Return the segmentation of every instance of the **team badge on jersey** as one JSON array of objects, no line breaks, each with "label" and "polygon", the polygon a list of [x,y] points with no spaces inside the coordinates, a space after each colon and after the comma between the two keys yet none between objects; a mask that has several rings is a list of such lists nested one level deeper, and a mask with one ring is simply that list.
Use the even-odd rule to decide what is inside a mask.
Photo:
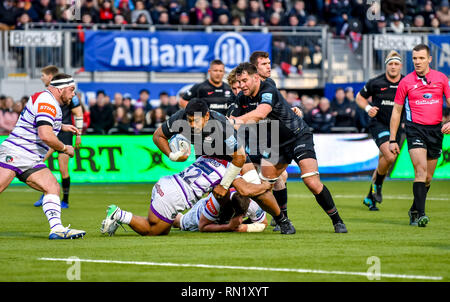
[{"label": "team badge on jersey", "polygon": [[8,163],[10,163],[14,161],[14,158],[11,156],[6,156],[5,161]]}]

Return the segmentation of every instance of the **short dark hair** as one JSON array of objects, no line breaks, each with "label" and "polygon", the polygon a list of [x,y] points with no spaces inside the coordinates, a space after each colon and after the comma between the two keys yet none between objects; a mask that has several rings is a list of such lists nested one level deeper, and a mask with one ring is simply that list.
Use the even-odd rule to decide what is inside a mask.
[{"label": "short dark hair", "polygon": [[143,93],[144,92],[148,94],[149,96],[150,94],[149,90],[144,88],[145,89],[141,89],[139,92],[139,94]]},{"label": "short dark hair", "polygon": [[245,63],[240,63],[236,68],[236,76],[242,75],[242,74],[244,71],[248,73],[250,75],[257,74],[257,69],[255,65],[248,62],[243,62]]},{"label": "short dark hair", "polygon": [[413,49],[413,51],[417,51],[426,50],[427,52],[428,57],[430,54],[430,47],[429,49],[428,45],[424,44],[420,44],[416,45]]},{"label": "short dark hair", "polygon": [[213,65],[226,65],[219,59],[214,59],[214,60],[210,62],[210,67]]},{"label": "short dark hair", "polygon": [[247,211],[249,206],[250,200],[248,197],[242,196],[239,192],[235,192],[237,193],[234,193],[231,201],[232,204],[234,209],[235,216],[244,215],[245,215]]},{"label": "short dark hair", "polygon": [[160,97],[164,95],[166,96],[170,96],[169,95],[166,91],[161,91],[159,94]]},{"label": "short dark hair", "polygon": [[52,79],[52,81],[64,79],[68,79],[73,77],[72,76],[68,74],[62,73],[58,73],[54,75]]},{"label": "short dark hair", "polygon": [[47,75],[50,75],[55,76],[59,71],[57,66],[53,65],[49,65],[44,67],[41,69],[41,72]]},{"label": "short dark hair", "polygon": [[195,99],[190,100],[187,105],[185,109],[185,112],[187,116],[194,116],[195,114],[196,113],[201,112],[203,118],[205,116],[208,111],[209,113],[209,107],[207,103],[203,100],[198,98],[193,98]]},{"label": "short dark hair", "polygon": [[256,66],[259,58],[269,58],[269,53],[264,51],[254,51],[251,55],[249,60],[251,61],[249,62]]}]

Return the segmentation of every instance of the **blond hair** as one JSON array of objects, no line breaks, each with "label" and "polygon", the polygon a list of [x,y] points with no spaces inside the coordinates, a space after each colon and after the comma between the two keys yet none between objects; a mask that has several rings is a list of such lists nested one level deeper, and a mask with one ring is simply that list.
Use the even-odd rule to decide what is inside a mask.
[{"label": "blond hair", "polygon": [[402,59],[400,55],[397,51],[393,50],[391,50],[388,54],[385,59],[385,64],[387,64],[391,61],[393,60],[397,60],[400,61],[401,64],[402,60]]},{"label": "blond hair", "polygon": [[227,79],[228,85],[231,86],[236,82],[236,68],[235,68],[228,74]]}]

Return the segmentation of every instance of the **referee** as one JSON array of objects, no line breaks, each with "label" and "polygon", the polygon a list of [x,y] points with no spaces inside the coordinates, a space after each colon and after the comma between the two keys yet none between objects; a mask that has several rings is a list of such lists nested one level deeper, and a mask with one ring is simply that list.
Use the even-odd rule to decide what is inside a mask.
[{"label": "referee", "polygon": [[[371,119],[368,128],[376,144],[380,151],[378,163],[377,167],[373,174],[369,192],[362,204],[368,206],[370,211],[378,211],[377,203],[382,203],[382,185],[386,175],[398,156],[390,152],[389,147],[389,140],[390,134],[389,127],[391,115],[394,104],[394,100],[398,85],[403,76],[401,75],[402,63],[402,58],[396,51],[392,51],[385,57],[386,72],[368,81],[361,91],[356,95],[356,102],[360,108],[365,109]],[[399,142],[401,135],[401,131],[397,131],[396,141]],[[368,102],[371,97],[371,103]]]},{"label": "referee", "polygon": [[209,78],[203,82],[196,84],[186,91],[180,99],[180,107],[185,108],[188,102],[193,99],[196,98],[204,100],[208,105],[210,110],[217,111],[225,116],[230,105],[232,95],[232,91],[229,85],[223,82],[223,78],[225,74],[225,68],[224,63],[220,60],[216,59],[211,62],[208,70]]},{"label": "referee", "polygon": [[426,198],[438,159],[442,152],[443,134],[450,134],[450,121],[442,125],[443,98],[445,94],[447,106],[450,106],[450,87],[446,75],[428,67],[432,60],[429,47],[423,43],[413,47],[412,56],[415,70],[400,81],[395,98],[395,102],[390,123],[390,151],[397,155],[401,151],[395,137],[401,117],[401,113],[404,106],[406,111],[406,137],[408,144],[408,148],[412,163],[414,167],[415,177],[413,188],[414,201],[408,213],[410,218],[410,225],[424,227],[430,220],[425,213],[425,206]]}]

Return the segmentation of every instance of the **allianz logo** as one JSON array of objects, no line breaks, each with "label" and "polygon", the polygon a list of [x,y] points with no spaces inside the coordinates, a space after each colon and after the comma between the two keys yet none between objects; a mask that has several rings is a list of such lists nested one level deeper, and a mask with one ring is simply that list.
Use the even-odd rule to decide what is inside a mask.
[{"label": "allianz logo", "polygon": [[240,33],[224,33],[216,41],[212,50],[208,44],[160,44],[159,38],[153,37],[134,37],[130,38],[122,37],[118,37],[114,38],[114,47],[112,56],[110,62],[111,66],[115,66],[124,65],[133,67],[144,66],[179,67],[208,67],[212,57],[221,59],[228,71],[240,63],[248,60],[250,55],[250,49],[247,41]]}]

